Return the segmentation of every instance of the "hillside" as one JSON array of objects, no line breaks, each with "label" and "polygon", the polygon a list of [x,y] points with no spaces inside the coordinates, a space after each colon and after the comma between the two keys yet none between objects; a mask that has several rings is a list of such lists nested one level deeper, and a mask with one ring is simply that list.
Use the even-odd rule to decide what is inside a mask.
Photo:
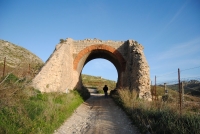
[{"label": "hillside", "polygon": [[[179,93],[177,89],[178,89],[178,86],[176,85],[168,85],[167,88],[169,97],[169,101],[174,102],[172,101],[177,101],[177,100],[179,97]],[[185,89],[184,97],[185,101],[189,101],[198,102],[199,104],[200,100],[200,97],[197,95],[193,95],[192,97],[192,95],[187,93],[188,90],[186,90],[187,86],[183,88]],[[156,86],[157,94],[159,99],[161,99],[164,94],[165,96],[164,87],[163,85],[158,85],[160,86]],[[154,86],[152,86],[151,89],[154,89]]]},{"label": "hillside", "polygon": [[[184,87],[183,85],[184,89],[184,93],[188,95],[199,97],[200,97],[200,81],[198,80],[190,80],[188,81],[183,81]],[[166,86],[176,91],[178,91],[178,84],[174,84],[172,85],[168,85]]]},{"label": "hillside", "polygon": [[200,81],[196,80],[191,80],[186,82],[185,80],[184,85],[185,93],[193,96],[197,96],[200,97]]},{"label": "hillside", "polygon": [[82,74],[82,81],[84,86],[88,88],[93,88],[97,89],[100,93],[103,93],[103,89],[104,85],[107,85],[109,90],[108,92],[111,90],[115,89],[116,85],[116,82],[114,81],[105,79],[100,77],[87,75],[86,74]]},{"label": "hillside", "polygon": [[[50,134],[62,124],[75,110],[83,101],[89,97],[89,93],[85,88],[79,91],[75,90],[67,94],[65,93],[42,93],[38,90],[30,86],[30,82],[35,75],[39,71],[43,64],[43,61],[35,55],[29,51],[21,47],[6,41],[0,40],[0,134],[18,134],[25,133],[40,134],[38,133],[46,134]],[[2,78],[2,72],[4,65],[4,57],[6,57],[5,74]]]},{"label": "hillside", "polygon": [[[11,72],[18,76],[25,75],[25,72],[32,71],[33,74],[37,73],[37,72],[42,65],[43,65],[43,61],[41,59],[31,52],[24,48],[16,45],[10,42],[2,40],[0,40],[0,70],[3,70],[4,57],[5,58],[6,56],[6,68],[5,73],[7,74]],[[1,71],[0,72],[0,77],[1,77],[3,72]],[[29,63],[30,65],[30,70],[29,69]]]}]

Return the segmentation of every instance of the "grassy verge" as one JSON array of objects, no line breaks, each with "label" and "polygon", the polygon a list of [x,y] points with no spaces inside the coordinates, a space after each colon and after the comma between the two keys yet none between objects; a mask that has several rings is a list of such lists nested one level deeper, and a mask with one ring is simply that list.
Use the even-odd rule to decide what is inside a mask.
[{"label": "grassy verge", "polygon": [[88,92],[84,90],[80,91],[74,90],[67,94],[63,93],[43,93],[30,87],[26,86],[26,80],[20,80],[16,77],[12,75],[12,77],[8,78],[4,83],[0,85],[0,133],[18,134],[19,133],[42,134],[46,134],[53,133],[55,129],[57,129],[73,112],[84,100],[88,98]]},{"label": "grassy verge", "polygon": [[141,100],[137,98],[137,94],[136,92],[132,92],[128,90],[118,90],[117,93],[113,94],[112,96],[117,104],[121,106],[127,113],[133,121],[136,126],[140,129],[141,133],[145,133],[149,132],[153,134],[162,133],[186,134],[190,133],[193,134],[197,134],[199,133],[200,125],[200,115],[197,113],[189,113],[185,111],[182,115],[181,117],[178,112],[178,106],[173,103],[165,103],[157,101],[158,102],[149,102]]}]

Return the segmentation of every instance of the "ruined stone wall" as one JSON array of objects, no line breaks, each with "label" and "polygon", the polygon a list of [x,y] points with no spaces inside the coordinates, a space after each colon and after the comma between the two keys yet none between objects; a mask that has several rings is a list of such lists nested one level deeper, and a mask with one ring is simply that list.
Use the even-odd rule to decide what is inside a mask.
[{"label": "ruined stone wall", "polygon": [[138,94],[139,96],[137,97],[149,100],[151,100],[150,84],[150,80],[149,67],[144,54],[143,51],[144,47],[136,42],[138,41],[128,40],[128,44],[127,67],[126,73],[128,77],[127,78],[126,80],[128,81],[129,89],[134,90],[135,90],[140,94]]},{"label": "ruined stone wall", "polygon": [[[122,88],[127,88],[131,90],[135,90],[139,92],[139,97],[150,100],[151,99],[150,88],[150,84],[149,67],[143,52],[143,46],[139,44],[134,40],[122,41],[104,41],[96,39],[88,39],[75,41],[71,39],[66,39],[65,41],[57,45],[55,50],[40,72],[33,80],[33,86],[43,92],[68,92],[69,89],[81,88],[82,84],[80,78],[80,74],[88,56],[90,55],[90,51],[92,52],[94,48],[92,47],[98,47],[94,49],[102,48],[99,49],[104,49],[109,52],[113,54],[113,55],[119,62],[120,68],[118,65],[118,71],[120,78],[118,85],[122,86]],[[124,69],[122,69],[121,64],[124,64]],[[78,67],[73,68],[77,65]]]},{"label": "ruined stone wall", "polygon": [[114,48],[118,50],[125,59],[125,53],[127,52],[124,52],[124,48],[122,46],[124,43],[124,41],[111,41],[113,40],[104,41],[97,39],[87,39],[83,40],[73,41],[74,50],[73,51],[73,57],[75,58],[80,51],[89,46],[97,44],[105,44]]},{"label": "ruined stone wall", "polygon": [[47,61],[37,76],[33,79],[32,84],[35,88],[40,90],[42,92],[68,92],[69,89],[73,89],[74,84],[73,77],[74,77],[73,72],[73,57],[72,59],[73,51],[73,47],[71,41],[73,40],[69,40],[65,42],[57,45],[53,53]]}]

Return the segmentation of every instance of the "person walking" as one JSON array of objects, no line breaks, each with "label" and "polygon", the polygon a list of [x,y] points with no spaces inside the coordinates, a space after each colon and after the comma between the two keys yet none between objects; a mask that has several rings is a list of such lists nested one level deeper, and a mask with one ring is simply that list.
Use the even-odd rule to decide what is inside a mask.
[{"label": "person walking", "polygon": [[108,88],[106,84],[103,88],[105,96],[106,98],[107,94]]}]

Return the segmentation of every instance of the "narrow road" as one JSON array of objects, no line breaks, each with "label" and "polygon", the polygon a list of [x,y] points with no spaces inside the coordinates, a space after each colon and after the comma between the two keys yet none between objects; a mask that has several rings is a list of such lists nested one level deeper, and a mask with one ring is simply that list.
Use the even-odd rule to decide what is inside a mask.
[{"label": "narrow road", "polygon": [[106,99],[103,95],[91,93],[91,97],[85,102],[78,107],[74,113],[59,129],[55,131],[55,134],[136,134],[140,132],[138,131],[137,131],[136,127],[131,124],[131,122],[123,111],[114,103],[112,99],[108,97]]}]

